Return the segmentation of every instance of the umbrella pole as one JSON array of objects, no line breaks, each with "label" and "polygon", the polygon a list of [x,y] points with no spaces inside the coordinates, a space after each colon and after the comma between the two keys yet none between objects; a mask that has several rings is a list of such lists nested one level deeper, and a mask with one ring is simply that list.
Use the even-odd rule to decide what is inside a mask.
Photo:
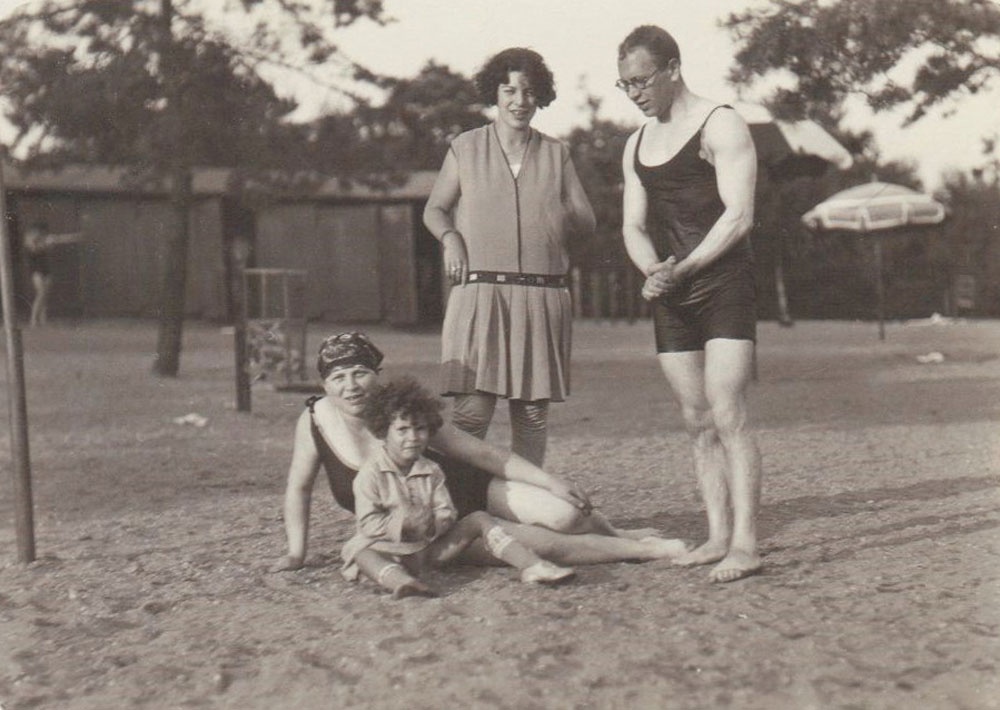
[{"label": "umbrella pole", "polygon": [[882,240],[880,236],[876,235],[874,241],[875,259],[877,274],[877,303],[879,327],[879,339],[883,342],[885,339],[884,316],[885,294],[883,274],[883,255]]}]

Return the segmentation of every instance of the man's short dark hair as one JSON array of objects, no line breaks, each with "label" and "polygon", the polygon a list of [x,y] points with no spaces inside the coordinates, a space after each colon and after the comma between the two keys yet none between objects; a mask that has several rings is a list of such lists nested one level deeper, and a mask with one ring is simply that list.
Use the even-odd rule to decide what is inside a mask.
[{"label": "man's short dark hair", "polygon": [[618,59],[622,60],[631,52],[641,47],[645,48],[653,58],[659,69],[665,69],[673,58],[680,61],[680,52],[677,42],[669,32],[655,25],[642,25],[632,30],[619,46]]},{"label": "man's short dark hair", "polygon": [[362,414],[362,418],[371,432],[380,439],[385,439],[392,422],[398,417],[406,419],[415,424],[423,424],[428,427],[432,435],[438,431],[444,423],[440,412],[443,406],[441,401],[411,377],[401,377],[386,384],[375,386],[366,399]]}]

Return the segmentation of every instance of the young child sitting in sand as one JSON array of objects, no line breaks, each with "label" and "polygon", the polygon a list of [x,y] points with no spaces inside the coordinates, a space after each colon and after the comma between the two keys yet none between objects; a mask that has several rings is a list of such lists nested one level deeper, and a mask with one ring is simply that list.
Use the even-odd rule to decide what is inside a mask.
[{"label": "young child sitting in sand", "polygon": [[[444,474],[437,464],[423,456],[430,438],[442,425],[441,402],[411,378],[403,378],[377,388],[367,398],[363,414],[367,426],[383,443],[375,455],[362,465],[353,483],[357,532],[343,547],[344,575],[355,580],[359,571],[393,593],[394,598],[416,595],[435,596],[436,592],[417,577],[424,566],[441,566],[453,560],[475,540],[481,537],[487,549],[497,558],[519,569],[522,582],[554,583],[574,576],[574,570],[545,561],[505,532],[497,520],[486,512],[476,511],[457,521],[457,512],[446,488]],[[367,549],[378,553],[359,555]]]}]

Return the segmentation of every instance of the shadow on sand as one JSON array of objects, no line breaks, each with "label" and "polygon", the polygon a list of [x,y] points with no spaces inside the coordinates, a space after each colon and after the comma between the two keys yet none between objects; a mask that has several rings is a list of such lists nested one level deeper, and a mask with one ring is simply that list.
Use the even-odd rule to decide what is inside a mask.
[{"label": "shadow on sand", "polygon": [[[988,477],[963,477],[923,481],[900,487],[882,487],[848,491],[830,496],[801,496],[762,505],[759,517],[760,535],[767,552],[783,551],[870,537],[880,538],[824,558],[833,559],[852,555],[859,549],[900,545],[928,538],[926,530],[914,535],[884,539],[890,535],[910,528],[946,525],[935,533],[936,537],[965,534],[1000,527],[1000,520],[970,520],[972,513],[964,511],[947,515],[920,515],[866,529],[851,527],[849,535],[826,537],[796,546],[775,547],[767,544],[767,539],[776,536],[781,529],[794,522],[861,514],[907,502],[940,500],[959,495],[984,491],[997,492],[997,479]],[[662,513],[647,517],[622,520],[620,524],[625,528],[654,527],[662,530],[667,537],[699,539],[707,534],[704,512],[700,510],[676,514]],[[1000,511],[1000,506],[995,505],[989,509],[994,512]],[[993,504],[1000,502],[1000,496],[992,499]]]}]

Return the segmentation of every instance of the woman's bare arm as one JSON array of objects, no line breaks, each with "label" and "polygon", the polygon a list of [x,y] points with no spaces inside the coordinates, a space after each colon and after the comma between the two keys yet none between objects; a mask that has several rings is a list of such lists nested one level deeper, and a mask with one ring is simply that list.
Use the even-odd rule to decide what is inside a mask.
[{"label": "woman's bare arm", "polygon": [[554,495],[567,501],[579,509],[588,512],[593,507],[587,495],[572,483],[545,471],[520,456],[487,443],[446,423],[431,440],[430,445],[434,450],[483,469],[501,479],[529,484],[550,492]]},{"label": "woman's bare arm", "polygon": [[432,235],[442,243],[443,253],[443,263],[447,277],[452,284],[465,283],[468,272],[468,257],[463,235],[456,229],[453,214],[453,210],[459,199],[461,192],[457,158],[450,149],[445,158],[423,212],[423,222]]},{"label": "woman's bare arm", "polygon": [[284,501],[284,522],[288,548],[287,555],[276,565],[276,570],[292,570],[302,567],[306,555],[312,490],[320,467],[320,458],[312,437],[310,412],[304,411],[297,422],[294,441],[292,460],[289,468]]}]

